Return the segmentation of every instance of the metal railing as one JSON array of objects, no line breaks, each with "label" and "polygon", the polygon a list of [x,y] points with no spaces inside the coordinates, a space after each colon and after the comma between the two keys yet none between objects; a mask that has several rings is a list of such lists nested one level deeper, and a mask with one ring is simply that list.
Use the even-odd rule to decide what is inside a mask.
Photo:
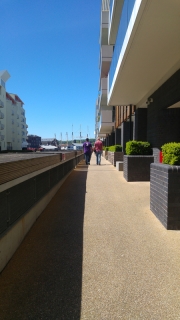
[{"label": "metal railing", "polygon": [[110,68],[109,75],[109,90],[111,87],[113,79],[116,69],[119,58],[123,44],[125,38],[129,23],[136,0],[125,0],[124,2],[121,16],[120,21],[116,42]]}]

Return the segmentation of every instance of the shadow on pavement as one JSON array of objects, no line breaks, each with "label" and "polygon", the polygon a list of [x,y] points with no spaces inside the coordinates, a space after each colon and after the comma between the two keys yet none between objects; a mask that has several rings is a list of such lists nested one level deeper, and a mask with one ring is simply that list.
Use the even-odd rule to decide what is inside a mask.
[{"label": "shadow on pavement", "polygon": [[0,319],[4,320],[8,319],[13,320],[29,319],[36,320],[40,319],[57,320],[63,320],[80,319],[81,303],[83,239],[83,226],[86,186],[87,170],[83,171],[83,165],[79,164],[78,170],[74,170],[64,183],[50,203],[38,219],[9,263],[0,276]]}]

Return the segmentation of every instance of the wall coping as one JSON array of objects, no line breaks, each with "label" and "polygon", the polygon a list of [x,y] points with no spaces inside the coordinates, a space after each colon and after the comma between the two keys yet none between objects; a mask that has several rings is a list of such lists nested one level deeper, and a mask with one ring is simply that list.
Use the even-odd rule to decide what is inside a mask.
[{"label": "wall coping", "polygon": [[171,165],[159,163],[151,163],[150,166],[152,168],[160,170],[158,171],[167,172],[180,172],[180,166],[175,165]]}]

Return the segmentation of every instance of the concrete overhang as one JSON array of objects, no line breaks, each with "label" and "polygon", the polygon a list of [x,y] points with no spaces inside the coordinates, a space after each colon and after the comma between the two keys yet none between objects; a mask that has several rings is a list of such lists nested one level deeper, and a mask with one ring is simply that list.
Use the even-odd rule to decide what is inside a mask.
[{"label": "concrete overhang", "polygon": [[113,82],[108,95],[108,105],[124,105],[133,104],[137,106],[141,106],[143,102],[171,76],[180,68],[180,0],[139,0],[140,6],[138,10],[136,18],[135,17],[134,10],[130,22],[130,28],[126,34],[126,38],[122,49],[120,55],[113,81]]},{"label": "concrete overhang", "polygon": [[99,127],[99,133],[102,134],[108,134],[112,133],[112,129],[114,126],[114,122],[102,122],[100,126]]}]

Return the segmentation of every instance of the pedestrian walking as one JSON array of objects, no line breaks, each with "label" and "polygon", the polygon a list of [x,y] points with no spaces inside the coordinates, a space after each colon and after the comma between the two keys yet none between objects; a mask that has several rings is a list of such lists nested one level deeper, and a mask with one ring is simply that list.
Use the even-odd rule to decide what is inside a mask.
[{"label": "pedestrian walking", "polygon": [[97,141],[96,141],[94,146],[96,157],[96,164],[99,165],[101,164],[101,157],[103,146],[103,144],[99,137],[98,137]]},{"label": "pedestrian walking", "polygon": [[88,138],[85,139],[87,140],[83,143],[83,147],[85,159],[87,165],[90,165],[91,154],[92,152],[92,147],[91,143],[90,143]]}]

